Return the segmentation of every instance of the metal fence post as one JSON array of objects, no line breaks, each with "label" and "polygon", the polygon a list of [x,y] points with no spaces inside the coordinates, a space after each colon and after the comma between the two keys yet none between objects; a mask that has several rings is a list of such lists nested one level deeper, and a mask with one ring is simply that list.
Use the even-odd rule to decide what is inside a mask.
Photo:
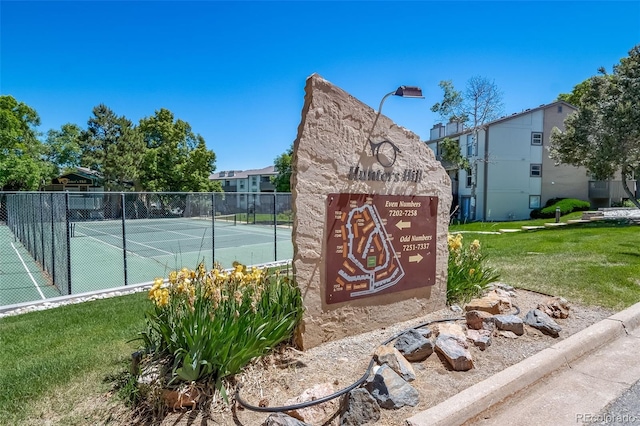
[{"label": "metal fence post", "polygon": [[72,294],[72,287],[71,264],[71,247],[70,238],[70,220],[69,197],[69,192],[65,190],[65,221],[66,233],[67,255],[67,294],[70,295]]},{"label": "metal fence post", "polygon": [[43,267],[44,270],[46,270],[45,253],[45,243],[44,245],[45,237],[44,230],[43,209],[44,205],[43,200],[43,195],[41,192],[39,195],[39,201],[40,207],[39,205],[40,215],[40,226],[41,230],[40,234],[41,236],[40,240],[41,244],[41,255],[42,259],[41,260]]},{"label": "metal fence post", "polygon": [[215,219],[216,213],[215,196],[215,192],[211,192],[212,204],[212,224],[211,222],[212,229],[211,227],[212,235],[212,263],[209,267],[213,268],[215,263]]},{"label": "metal fence post", "polygon": [[275,191],[274,193],[273,209],[274,225],[274,261],[277,261],[277,223],[278,225],[277,216],[277,195]]},{"label": "metal fence post", "polygon": [[56,281],[55,254],[55,227],[54,212],[55,214],[54,207],[54,202],[53,193],[50,193],[49,196],[50,200],[51,218],[51,269],[52,267],[51,275],[55,284]]},{"label": "metal fence post", "polygon": [[126,229],[125,222],[126,213],[125,200],[125,194],[121,192],[121,197],[122,209],[121,207],[122,215],[122,240],[124,267],[124,282],[125,286],[128,285],[127,257],[126,252],[127,252],[126,247],[126,232],[125,227]]}]

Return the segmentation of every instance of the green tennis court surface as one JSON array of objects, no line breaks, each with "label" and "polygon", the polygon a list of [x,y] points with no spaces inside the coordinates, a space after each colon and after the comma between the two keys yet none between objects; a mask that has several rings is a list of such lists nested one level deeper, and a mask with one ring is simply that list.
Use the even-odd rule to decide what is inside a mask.
[{"label": "green tennis court surface", "polygon": [[[126,281],[129,285],[151,281],[156,277],[166,277],[169,271],[185,267],[194,268],[203,260],[209,269],[215,261],[229,268],[233,261],[254,265],[293,258],[291,228],[223,222],[212,224],[211,220],[203,220],[199,223],[194,219],[181,221],[173,219],[165,223],[157,219],[127,221],[124,240],[120,220],[72,223],[70,245],[71,289],[74,294],[124,286]],[[0,306],[54,297],[60,294],[33,259],[26,251],[20,242],[15,242],[12,234],[6,226],[0,226],[0,244],[4,247],[16,246],[0,259]]]},{"label": "green tennis court surface", "polygon": [[0,244],[3,248],[0,260],[0,306],[27,301],[40,300],[61,295],[52,284],[46,275],[20,242],[14,240],[13,235],[7,226],[0,226]]}]

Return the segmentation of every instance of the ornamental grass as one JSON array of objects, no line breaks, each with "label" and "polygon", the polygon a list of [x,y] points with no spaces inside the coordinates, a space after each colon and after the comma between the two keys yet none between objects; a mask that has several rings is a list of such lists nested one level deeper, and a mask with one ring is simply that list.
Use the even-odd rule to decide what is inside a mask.
[{"label": "ornamental grass", "polygon": [[473,298],[482,294],[487,288],[489,284],[499,279],[500,275],[492,268],[486,265],[486,255],[481,254],[481,246],[480,241],[476,239],[465,246],[462,234],[453,235],[449,233],[448,238],[449,255],[448,264],[447,295],[447,304],[460,303],[465,303]]},{"label": "ornamental grass", "polygon": [[270,272],[256,268],[248,268],[236,262],[233,269],[226,271],[219,267],[207,271],[202,263],[194,271],[186,268],[170,272],[167,283],[161,278],[157,278],[149,293],[152,306],[146,314],[146,330],[141,333],[145,351],[150,364],[164,367],[165,387],[177,387],[184,383],[205,382],[211,384],[226,398],[226,393],[221,380],[237,373],[254,358],[264,354],[278,344],[291,338],[295,329],[302,317],[303,307],[300,290],[292,280],[277,270]]}]

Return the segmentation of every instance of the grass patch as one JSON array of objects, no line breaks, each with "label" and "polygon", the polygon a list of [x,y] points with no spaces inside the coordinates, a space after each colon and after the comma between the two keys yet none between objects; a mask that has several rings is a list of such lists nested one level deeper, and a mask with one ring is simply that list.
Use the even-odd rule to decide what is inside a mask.
[{"label": "grass patch", "polygon": [[[617,222],[596,222],[581,225],[527,232],[476,236],[483,243],[483,251],[488,257],[489,264],[501,273],[501,280],[517,287],[549,294],[561,296],[574,301],[619,310],[640,301],[640,287],[637,282],[640,275],[640,229],[636,226],[625,225]],[[463,225],[457,230],[467,230]]]},{"label": "grass patch", "polygon": [[60,413],[70,412],[63,404],[57,408],[48,403],[42,404],[38,401],[49,401],[63,390],[74,393],[76,398],[69,396],[69,401],[80,402],[90,394],[99,395],[106,390],[102,378],[121,370],[140,342],[130,342],[144,326],[144,310],[147,306],[146,292],[131,295],[65,306],[54,309],[7,317],[0,320],[0,398],[0,425],[27,424],[27,419],[40,417],[43,410],[55,410]]}]

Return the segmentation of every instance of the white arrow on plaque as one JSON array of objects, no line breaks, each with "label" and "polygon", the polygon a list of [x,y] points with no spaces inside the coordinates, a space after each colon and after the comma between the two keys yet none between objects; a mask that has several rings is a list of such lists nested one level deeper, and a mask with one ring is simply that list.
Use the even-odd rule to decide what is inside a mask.
[{"label": "white arrow on plaque", "polygon": [[409,256],[409,262],[413,262],[418,263],[423,259],[423,255],[422,257],[418,252],[418,254],[411,256]]},{"label": "white arrow on plaque", "polygon": [[400,220],[396,225],[397,228],[402,230],[403,229],[410,228],[411,226],[411,222],[409,221],[405,221],[407,222]]}]

